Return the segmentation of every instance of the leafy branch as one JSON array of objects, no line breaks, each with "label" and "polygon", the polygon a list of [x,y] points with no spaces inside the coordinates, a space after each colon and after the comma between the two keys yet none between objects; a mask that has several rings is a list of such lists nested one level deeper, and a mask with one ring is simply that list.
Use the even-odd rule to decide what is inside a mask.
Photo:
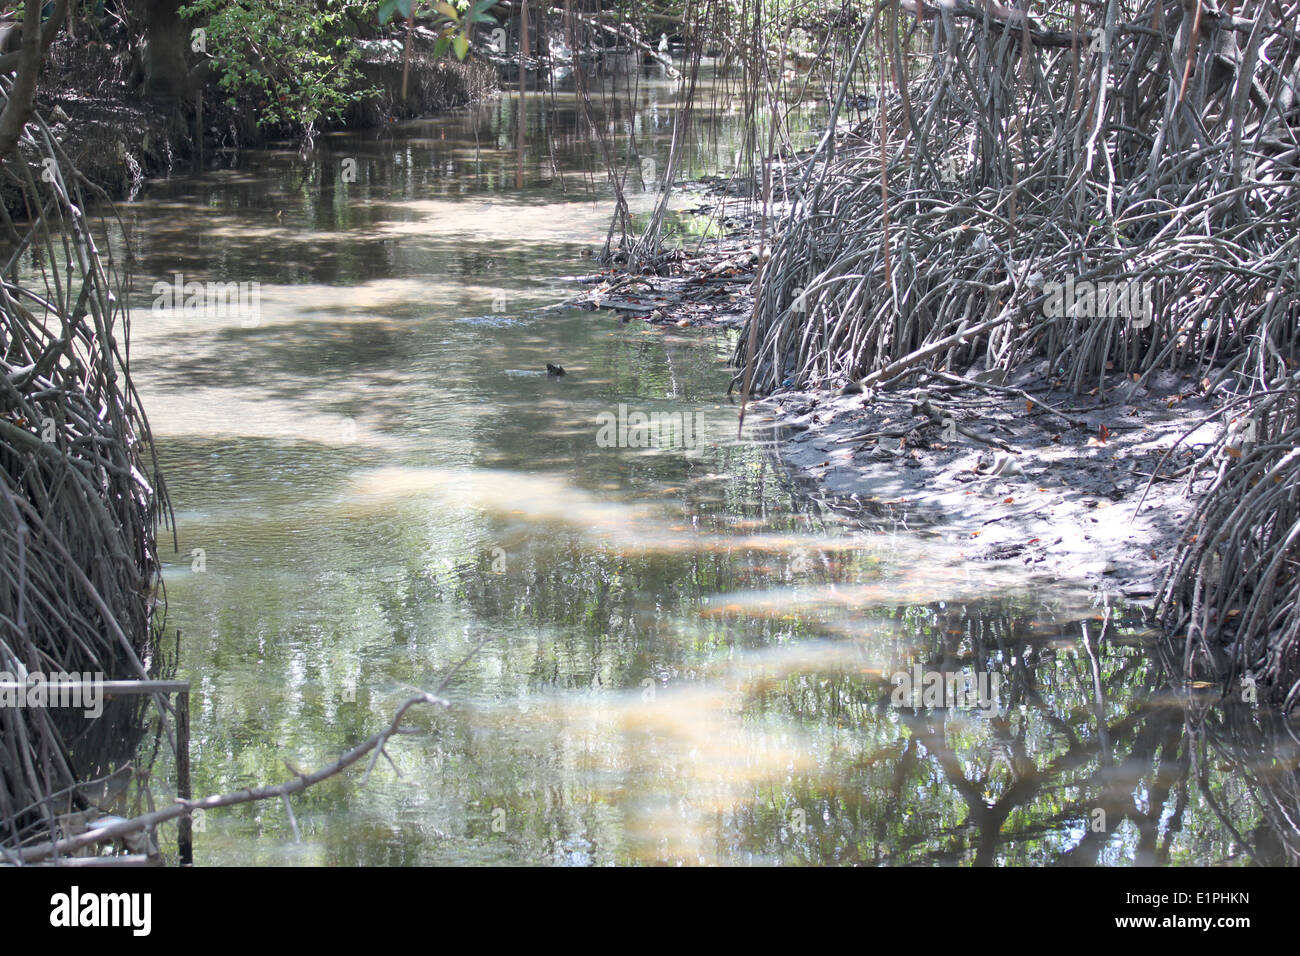
[{"label": "leafy branch", "polygon": [[[434,5],[434,26],[439,32],[434,51],[435,58],[442,57],[450,47],[459,60],[464,60],[468,52],[470,43],[469,36],[473,26],[480,23],[497,23],[496,19],[486,11],[497,4],[497,0],[476,0],[471,4],[464,0],[455,5],[444,0]],[[378,17],[380,25],[386,24],[396,12],[406,19],[409,26],[414,24],[415,0],[383,0],[379,6]]]}]

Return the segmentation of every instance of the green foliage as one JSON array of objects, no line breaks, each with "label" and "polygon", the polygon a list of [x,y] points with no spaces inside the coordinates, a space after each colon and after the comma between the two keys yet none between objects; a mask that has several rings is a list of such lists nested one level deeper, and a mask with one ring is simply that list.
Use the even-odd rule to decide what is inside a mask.
[{"label": "green foliage", "polygon": [[[441,57],[450,47],[458,58],[463,61],[469,50],[469,31],[474,24],[498,22],[486,11],[496,4],[497,0],[475,0],[472,4],[467,0],[456,0],[455,4],[448,2],[439,2],[434,5],[436,25],[440,27],[440,32],[435,48],[435,57]],[[383,0],[379,6],[378,17],[380,24],[385,24],[396,13],[405,18],[412,17],[414,0]]]},{"label": "green foliage", "polygon": [[205,24],[207,53],[212,57],[219,84],[232,107],[239,108],[241,98],[252,101],[259,125],[290,127],[310,132],[322,121],[337,119],[347,104],[367,93],[359,88],[357,62],[360,56],[355,40],[355,25],[368,17],[372,0],[196,0],[180,8],[183,17]]},{"label": "green foliage", "polygon": [[[204,26],[206,52],[212,59],[218,82],[232,108],[252,108],[261,127],[289,127],[310,133],[321,123],[338,119],[346,106],[372,92],[361,87],[356,29],[375,14],[375,0],[195,0],[181,7],[181,15]],[[441,1],[434,6],[434,27],[440,31],[435,50],[436,58],[451,50],[462,61],[469,52],[469,31],[474,24],[497,22],[487,12],[497,0],[456,0],[455,4]],[[387,23],[395,14],[407,19],[414,14],[415,0],[382,0],[377,7],[379,24]]]}]

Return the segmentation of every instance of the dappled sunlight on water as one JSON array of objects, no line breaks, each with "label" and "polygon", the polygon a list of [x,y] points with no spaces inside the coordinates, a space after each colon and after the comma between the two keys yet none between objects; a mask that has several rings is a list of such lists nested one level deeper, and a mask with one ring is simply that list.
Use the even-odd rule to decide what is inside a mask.
[{"label": "dappled sunlight on water", "polygon": [[[165,552],[169,626],[182,630],[182,674],[193,681],[195,790],[211,793],[285,779],[284,761],[314,769],[384,726],[411,690],[444,687],[451,710],[416,713],[362,788],[359,773],[325,783],[294,800],[301,845],[279,803],[210,813],[195,846],[198,863],[1208,863],[1267,857],[1281,802],[1267,798],[1296,768],[1296,749],[1268,749],[1283,731],[1262,716],[1168,681],[1140,611],[1033,576],[1022,564],[973,562],[933,515],[882,490],[871,500],[836,498],[782,470],[771,455],[776,424],[752,414],[741,437],[727,389],[730,333],[665,331],[605,314],[553,308],[593,266],[582,252],[602,240],[611,208],[595,145],[580,137],[571,99],[559,98],[555,149],[529,153],[525,190],[514,190],[512,110],[490,107],[374,135],[324,137],[316,154],[245,153],[242,167],[159,184],[126,212],[138,258],[132,362],[177,507],[178,550]],[[152,285],[180,272],[202,281],[260,281],[257,323],[152,309]],[[701,416],[700,442],[602,445],[598,422],[619,407]],[[672,96],[663,80],[646,79],[630,117],[644,152],[666,159]],[[690,172],[710,170],[734,148],[736,117],[685,147]],[[899,687],[984,686],[992,699],[929,700]],[[360,181],[339,182],[339,158],[359,158]],[[1208,736],[1219,749],[1213,764],[1193,758]],[[1220,809],[1243,822],[1241,840],[1220,824]]]}]

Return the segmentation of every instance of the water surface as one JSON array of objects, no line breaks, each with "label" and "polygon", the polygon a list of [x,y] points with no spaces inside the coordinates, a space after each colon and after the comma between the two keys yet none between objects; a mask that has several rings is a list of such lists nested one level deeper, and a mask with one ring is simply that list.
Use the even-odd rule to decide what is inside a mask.
[{"label": "water surface", "polygon": [[[779,468],[761,415],[738,437],[728,389],[729,334],[651,327],[607,314],[556,309],[605,237],[613,205],[594,141],[584,133],[570,95],[533,103],[521,189],[511,100],[386,130],[322,138],[309,156],[281,149],[219,156],[213,169],[156,183],[122,212],[135,250],[133,364],[177,508],[179,553],[167,555],[168,626],[182,629],[182,675],[193,681],[195,792],[225,792],[324,765],[386,724],[404,698],[443,683],[451,711],[418,711],[364,784],[354,771],[294,800],[300,842],[281,803],[249,805],[207,815],[195,840],[197,864],[1214,863],[1269,859],[1287,842],[1286,809],[1295,792],[1296,749],[1274,743],[1278,728],[1255,710],[1170,686],[1140,612],[1015,569],[972,564],[904,501],[831,499]],[[649,75],[609,106],[618,149],[666,163],[673,85]],[[257,323],[152,310],[152,284],[180,274],[200,281],[259,282]],[[597,417],[628,408],[701,416],[703,447],[601,447]],[[898,706],[893,676],[913,670],[998,678],[996,708]],[[730,162],[739,141],[736,113],[715,118],[690,138],[685,173],[713,172]],[[656,194],[632,182],[633,211],[647,211]]]}]

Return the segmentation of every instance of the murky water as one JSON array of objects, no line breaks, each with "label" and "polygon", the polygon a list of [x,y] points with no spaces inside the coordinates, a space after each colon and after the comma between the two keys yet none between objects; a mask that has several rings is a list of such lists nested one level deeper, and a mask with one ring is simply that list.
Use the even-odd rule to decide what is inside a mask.
[{"label": "murky water", "polygon": [[[575,290],[565,277],[593,270],[583,253],[603,240],[612,206],[594,145],[564,94],[533,107],[523,188],[517,188],[513,101],[379,132],[324,138],[306,159],[289,150],[243,153],[233,165],[154,185],[123,213],[136,251],[133,362],[177,508],[180,549],[166,575],[170,625],[183,630],[182,675],[193,681],[195,793],[225,792],[324,765],[383,726],[412,690],[445,686],[450,712],[417,711],[362,787],[360,771],[329,781],[294,801],[300,843],[281,803],[209,813],[196,836],[197,864],[1022,863],[1221,862],[1282,853],[1297,752],[1272,743],[1276,729],[1246,704],[1224,707],[1167,687],[1139,614],[1012,570],[969,564],[901,501],[828,500],[775,466],[761,418],[736,437],[736,408],[726,399],[728,335],[625,324],[608,314],[546,309]],[[259,282],[258,321],[153,310],[153,282]],[[630,127],[644,156],[667,159],[672,86],[650,78],[616,108],[623,150]],[[600,426],[623,413],[681,413],[703,438],[689,447],[636,429],[609,448]],[[719,117],[687,150],[690,173],[708,172],[730,159],[738,132],[736,115]],[[955,674],[985,693],[946,707],[894,679]],[[655,197],[637,186],[632,201],[643,211]]]}]

